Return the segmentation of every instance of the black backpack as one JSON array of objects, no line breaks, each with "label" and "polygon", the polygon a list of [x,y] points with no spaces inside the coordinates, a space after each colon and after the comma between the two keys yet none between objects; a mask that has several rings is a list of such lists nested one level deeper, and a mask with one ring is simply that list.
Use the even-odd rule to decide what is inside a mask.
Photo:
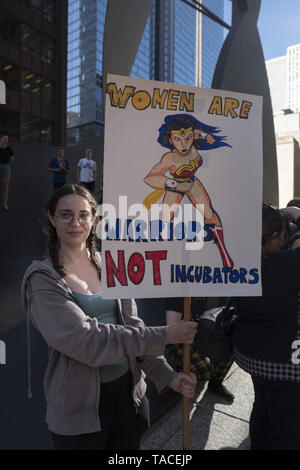
[{"label": "black backpack", "polygon": [[227,304],[223,306],[214,308],[207,310],[195,312],[195,309],[192,310],[192,319],[198,323],[197,331],[194,342],[196,348],[198,353],[201,357],[208,357],[213,363],[217,363],[225,361],[233,354],[232,337],[233,328],[238,315],[236,301],[232,298],[230,298]]}]

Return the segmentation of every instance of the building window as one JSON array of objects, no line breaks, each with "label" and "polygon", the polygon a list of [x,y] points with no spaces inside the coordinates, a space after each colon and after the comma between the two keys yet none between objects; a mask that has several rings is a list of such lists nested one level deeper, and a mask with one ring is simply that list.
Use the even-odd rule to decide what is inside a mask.
[{"label": "building window", "polygon": [[4,81],[6,86],[8,90],[18,90],[19,92],[20,86],[20,69],[11,63],[0,60],[0,80]]},{"label": "building window", "polygon": [[20,139],[21,143],[40,143],[53,144],[53,123],[41,119],[21,112],[20,117]]},{"label": "building window", "polygon": [[54,41],[49,37],[41,33],[27,25],[21,23],[20,41],[22,50],[41,58],[42,62],[49,63],[54,63]]},{"label": "building window", "polygon": [[31,71],[22,68],[21,73],[21,89],[23,95],[35,100],[41,100],[48,103],[53,104],[54,98],[54,87],[53,82]]},{"label": "building window", "polygon": [[43,40],[41,55],[41,58],[43,62],[51,64],[54,63],[54,41],[49,38],[45,36],[44,35]]},{"label": "building window", "polygon": [[36,13],[40,15],[46,20],[50,22],[54,22],[54,0],[23,0],[23,4],[27,7],[34,11]]}]

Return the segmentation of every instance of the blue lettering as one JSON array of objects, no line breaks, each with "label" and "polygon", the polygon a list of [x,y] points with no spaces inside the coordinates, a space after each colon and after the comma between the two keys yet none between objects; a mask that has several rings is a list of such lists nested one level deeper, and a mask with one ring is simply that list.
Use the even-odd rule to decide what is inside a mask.
[{"label": "blue lettering", "polygon": [[199,282],[201,281],[202,275],[202,267],[200,266],[196,266],[195,273],[195,278],[196,282],[200,283]]},{"label": "blue lettering", "polygon": [[135,241],[139,242],[141,240],[145,242],[145,241],[147,242],[148,241],[145,235],[145,230],[147,230],[147,225],[145,221],[141,220],[136,220],[135,223]]},{"label": "blue lettering", "polygon": [[126,223],[124,227],[124,230],[125,232],[123,236],[123,240],[126,240],[128,234],[128,241],[132,242],[135,241],[134,238],[133,224],[131,219],[127,219]]},{"label": "blue lettering", "polygon": [[[187,241],[197,241],[197,233],[199,233],[201,229],[201,226],[199,222],[193,221],[192,222],[188,222],[187,233]],[[195,236],[194,237],[194,238],[191,237]]]},{"label": "blue lettering", "polygon": [[185,226],[184,222],[181,222],[177,224],[174,229],[174,235],[177,240],[183,240],[185,237]]},{"label": "blue lettering", "polygon": [[115,228],[110,228],[109,225],[109,220],[105,225],[105,230],[107,234],[106,237],[107,240],[119,240],[120,236],[120,219],[116,219],[116,223]]},{"label": "blue lettering", "polygon": [[190,266],[188,269],[187,273],[187,277],[188,281],[193,282],[194,282],[194,276],[190,273],[193,271],[194,267],[195,266]]},{"label": "blue lettering", "polygon": [[171,264],[171,282],[174,282],[174,266],[175,265]]},{"label": "blue lettering", "polygon": [[237,283],[239,280],[239,271],[235,269],[231,271],[229,275],[229,281],[232,283]]},{"label": "blue lettering", "polygon": [[213,281],[214,285],[216,283],[223,283],[223,279],[222,277],[220,268],[216,268],[214,270],[213,277]]},{"label": "blue lettering", "polygon": [[247,277],[246,279],[247,270],[244,268],[240,268],[240,283],[247,283]]},{"label": "blue lettering", "polygon": [[170,222],[168,225],[168,241],[172,241],[174,236],[174,226],[173,222]]},{"label": "blue lettering", "polygon": [[210,283],[212,281],[212,277],[210,273],[211,273],[211,268],[207,266],[205,266],[204,269],[203,274],[203,278],[202,282],[205,283]]},{"label": "blue lettering", "polygon": [[258,283],[259,279],[258,270],[257,268],[254,268],[249,271],[249,273],[252,277],[253,275],[253,279],[251,279],[249,280],[249,284],[254,284]]},{"label": "blue lettering", "polygon": [[222,271],[225,275],[225,282],[227,285],[228,281],[228,275],[231,271],[231,268],[227,268],[225,267],[221,269],[223,270]]},{"label": "blue lettering", "polygon": [[206,232],[206,236],[204,237],[204,241],[211,241],[213,239],[213,235],[212,228],[216,225],[212,224],[206,224],[204,225],[204,229]]},{"label": "blue lettering", "polygon": [[162,220],[158,219],[160,220],[155,220],[150,222],[150,229],[151,237],[151,241],[157,241],[155,240],[163,241],[163,239],[161,235],[161,233],[163,229],[164,224]]},{"label": "blue lettering", "polygon": [[[180,282],[186,282],[186,267],[184,264],[181,268],[180,265],[176,265],[176,282],[182,281]],[[182,271],[181,269],[182,267]]]}]

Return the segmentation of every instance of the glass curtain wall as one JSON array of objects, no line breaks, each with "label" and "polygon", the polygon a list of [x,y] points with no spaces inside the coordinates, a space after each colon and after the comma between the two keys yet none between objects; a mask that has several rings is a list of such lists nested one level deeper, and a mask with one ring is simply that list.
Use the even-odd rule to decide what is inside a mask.
[{"label": "glass curtain wall", "polygon": [[67,90],[67,140],[68,144],[76,143],[83,140],[87,140],[95,137],[103,132],[102,91],[102,54],[104,29],[107,0],[69,0],[68,33],[68,55]]}]

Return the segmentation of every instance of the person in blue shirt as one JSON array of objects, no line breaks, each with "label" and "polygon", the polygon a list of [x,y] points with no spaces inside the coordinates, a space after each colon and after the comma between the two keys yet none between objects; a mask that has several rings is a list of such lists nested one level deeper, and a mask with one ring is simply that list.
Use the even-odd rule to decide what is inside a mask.
[{"label": "person in blue shirt", "polygon": [[67,174],[69,170],[69,165],[68,161],[64,159],[64,148],[60,146],[57,150],[57,157],[53,158],[51,161],[49,165],[49,169],[53,174],[53,189],[55,190],[60,187],[64,185],[67,181]]}]

